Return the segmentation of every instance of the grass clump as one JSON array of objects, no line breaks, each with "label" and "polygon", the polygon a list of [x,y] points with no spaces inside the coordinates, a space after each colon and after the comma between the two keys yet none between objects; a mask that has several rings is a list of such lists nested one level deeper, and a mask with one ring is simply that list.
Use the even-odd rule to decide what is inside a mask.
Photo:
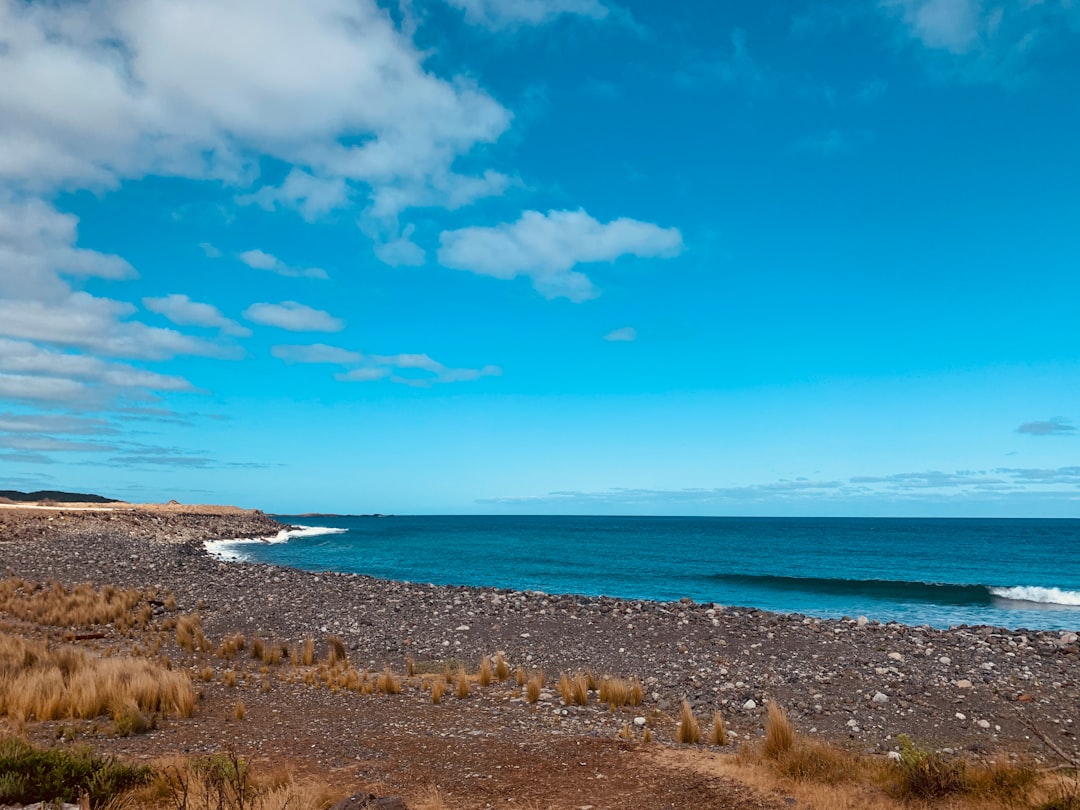
[{"label": "grass clump", "polygon": [[763,753],[766,758],[776,760],[791,751],[795,742],[795,732],[785,710],[772,700],[767,705],[767,715],[765,725],[765,738],[763,746]]},{"label": "grass clump", "polygon": [[18,721],[72,718],[93,718],[111,713],[115,707],[132,704],[141,712],[152,714],[170,712],[189,718],[194,711],[195,695],[190,678],[185,674],[171,671],[152,661],[122,656],[95,659],[72,647],[51,648],[40,643],[0,634],[0,712]]},{"label": "grass clump", "polygon": [[390,695],[396,695],[401,693],[401,685],[400,680],[393,672],[390,667],[386,667],[382,673],[376,678],[376,691],[381,694]]},{"label": "grass clump", "polygon": [[510,676],[511,670],[503,652],[497,651],[494,660],[494,669],[496,678],[500,681],[506,681]]},{"label": "grass clump", "polygon": [[726,746],[729,742],[725,723],[722,714],[718,711],[714,711],[712,727],[709,736],[709,744],[716,746]]},{"label": "grass clump", "polygon": [[534,704],[538,701],[544,684],[543,674],[538,672],[527,679],[525,690],[526,698],[529,703]]},{"label": "grass clump", "polygon": [[584,706],[588,704],[589,696],[588,676],[584,673],[579,673],[572,677],[566,673],[562,673],[559,680],[558,689],[565,705],[569,706],[576,705]]},{"label": "grass clump", "polygon": [[688,701],[683,700],[679,720],[676,732],[676,739],[679,743],[686,744],[696,744],[700,742],[701,736],[699,724]]},{"label": "grass clump", "polygon": [[432,704],[439,705],[446,688],[446,682],[444,678],[438,677],[432,680],[431,687],[431,692]]},{"label": "grass clump", "polygon": [[463,699],[469,697],[471,689],[469,679],[463,667],[460,667],[456,677],[456,693],[458,697]]},{"label": "grass clump", "polygon": [[907,735],[900,735],[899,759],[895,760],[891,769],[891,792],[895,797],[906,800],[933,800],[970,791],[970,783],[965,762],[961,760],[948,760],[940,753],[917,746]]},{"label": "grass clump", "polygon": [[110,758],[96,757],[88,748],[64,749],[37,749],[20,739],[10,737],[0,741],[0,803],[26,804],[59,800],[68,803],[78,803],[81,796],[86,796],[91,808],[103,807],[111,800],[123,793],[149,781],[151,774],[150,768],[123,765]]},{"label": "grass clump", "polygon": [[778,773],[794,781],[831,785],[835,785],[851,780],[856,772],[857,760],[850,754],[844,750],[816,742],[799,740],[792,747],[775,758],[773,765]]},{"label": "grass clump", "polygon": [[332,667],[338,664],[348,664],[348,655],[344,641],[339,636],[333,635],[327,636],[328,654],[328,663]]},{"label": "grass clump", "polygon": [[478,683],[482,686],[487,687],[492,683],[494,676],[492,664],[489,657],[485,656],[481,659],[477,675]]},{"label": "grass clump", "polygon": [[124,631],[136,625],[146,626],[154,614],[148,600],[154,597],[151,592],[123,589],[109,584],[97,589],[88,582],[68,588],[55,582],[45,584],[27,581],[15,576],[0,581],[0,610],[20,619],[46,625],[66,627],[84,627],[111,624]]}]

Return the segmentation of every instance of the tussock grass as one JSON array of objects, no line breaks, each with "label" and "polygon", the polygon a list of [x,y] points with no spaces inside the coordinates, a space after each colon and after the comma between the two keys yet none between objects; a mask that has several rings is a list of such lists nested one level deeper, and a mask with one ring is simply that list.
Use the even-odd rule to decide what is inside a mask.
[{"label": "tussock grass", "polygon": [[215,669],[211,666],[207,665],[199,669],[198,675],[200,680],[204,682],[209,682],[213,680],[215,673]]},{"label": "tussock grass", "polygon": [[440,677],[432,680],[431,687],[431,695],[432,703],[436,705],[440,704],[443,695],[447,686],[445,679]]},{"label": "tussock grass", "polygon": [[688,701],[684,700],[681,707],[680,716],[676,732],[676,739],[679,743],[686,744],[696,744],[700,742],[701,737],[699,724]]},{"label": "tussock grass", "polygon": [[194,711],[195,695],[190,678],[181,673],[170,671],[151,661],[123,656],[95,658],[71,647],[50,648],[42,644],[0,633],[0,712],[18,721],[70,718],[92,718],[112,713],[111,708],[131,702],[143,713],[174,713],[188,718]]},{"label": "tussock grass", "polygon": [[814,741],[799,740],[773,760],[774,767],[779,774],[798,782],[805,782],[829,785],[836,785],[854,778],[859,764],[856,758],[844,750]]},{"label": "tussock grass", "polygon": [[784,709],[774,701],[769,701],[767,705],[767,714],[765,724],[765,737],[762,752],[768,759],[777,760],[793,748],[795,741],[795,731]]},{"label": "tussock grass", "polygon": [[528,680],[526,684],[526,698],[529,703],[534,704],[538,701],[540,695],[544,684],[543,673],[534,673]]},{"label": "tussock grass", "polygon": [[456,693],[458,697],[463,699],[469,697],[471,689],[469,679],[463,667],[458,670],[456,678]]},{"label": "tussock grass", "polygon": [[489,657],[485,656],[481,659],[477,674],[477,681],[481,686],[486,687],[490,685],[494,679],[494,675],[491,661]]},{"label": "tussock grass", "polygon": [[444,796],[437,786],[431,785],[420,792],[420,794],[411,799],[408,806],[417,810],[449,810],[449,807]]},{"label": "tussock grass", "polygon": [[399,679],[393,672],[390,667],[386,667],[376,680],[376,691],[381,694],[390,695],[396,695],[401,693],[401,684]]},{"label": "tussock grass", "polygon": [[237,673],[235,669],[229,669],[222,674],[222,681],[224,685],[231,688],[237,686]]},{"label": "tussock grass", "polygon": [[636,679],[628,680],[622,678],[604,677],[599,683],[598,696],[600,701],[609,705],[612,711],[623,708],[628,705],[637,706],[642,702],[643,696],[641,686]]},{"label": "tussock grass", "polygon": [[515,681],[518,687],[524,687],[528,680],[527,673],[523,667],[518,667],[515,671]]},{"label": "tussock grass", "polygon": [[577,705],[584,706],[588,704],[589,697],[588,678],[585,673],[579,673],[572,677],[566,673],[561,673],[557,688],[566,706]]},{"label": "tussock grass", "polygon": [[726,746],[728,743],[728,736],[725,723],[722,714],[718,711],[714,711],[712,727],[709,736],[709,744],[716,746]]},{"label": "tussock grass", "polygon": [[237,701],[234,707],[233,714],[234,718],[238,721],[242,721],[246,714],[246,709],[242,699]]},{"label": "tussock grass", "polygon": [[204,633],[201,623],[201,618],[196,614],[188,614],[178,618],[175,630],[177,645],[192,655],[197,651],[210,651],[212,647]]},{"label": "tussock grass", "polygon": [[339,663],[344,664],[348,664],[348,655],[344,641],[339,636],[333,635],[327,636],[328,654],[328,662],[331,667]]},{"label": "tussock grass", "polygon": [[494,660],[495,677],[500,681],[506,681],[510,676],[511,670],[503,652],[497,650]]},{"label": "tussock grass", "polygon": [[413,677],[416,673],[416,664],[415,659],[411,656],[406,656],[406,675],[409,677]]},{"label": "tussock grass", "polygon": [[14,576],[0,581],[0,610],[19,619],[45,625],[68,627],[86,627],[111,624],[122,630],[148,625],[154,613],[148,602],[153,596],[153,592],[121,588],[111,585],[96,588],[88,582],[69,588],[55,582],[45,584],[27,581]]}]

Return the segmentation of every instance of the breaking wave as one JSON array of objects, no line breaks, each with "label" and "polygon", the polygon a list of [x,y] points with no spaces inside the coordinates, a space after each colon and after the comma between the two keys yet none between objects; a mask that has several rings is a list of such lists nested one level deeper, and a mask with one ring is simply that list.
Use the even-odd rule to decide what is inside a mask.
[{"label": "breaking wave", "polygon": [[206,541],[204,545],[208,553],[219,559],[227,561],[240,561],[246,559],[242,549],[244,545],[261,544],[275,544],[286,543],[292,539],[344,533],[347,529],[326,527],[306,526],[298,526],[292,529],[282,529],[275,536],[268,538],[238,538],[223,540]]},{"label": "breaking wave", "polygon": [[722,573],[711,576],[713,580],[753,587],[792,592],[814,593],[841,596],[860,596],[891,601],[916,602],[944,605],[991,605],[1000,600],[1034,603],[1043,605],[1080,606],[1080,592],[1051,587],[1026,586],[1002,587],[974,584],[934,583],[916,581],[806,577]]}]

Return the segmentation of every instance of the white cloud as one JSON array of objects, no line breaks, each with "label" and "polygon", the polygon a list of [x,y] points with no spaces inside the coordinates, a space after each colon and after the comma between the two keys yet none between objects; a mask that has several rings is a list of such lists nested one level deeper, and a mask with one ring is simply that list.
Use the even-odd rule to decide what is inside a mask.
[{"label": "white cloud", "polygon": [[141,300],[149,311],[162,315],[172,322],[179,325],[200,326],[218,329],[225,334],[237,336],[251,336],[251,330],[226,317],[215,307],[208,304],[192,301],[188,296],[180,294],[172,294],[159,298],[148,297]]},{"label": "white cloud", "polygon": [[293,204],[312,217],[344,203],[352,190],[366,193],[386,215],[418,202],[442,204],[476,179],[454,172],[453,162],[478,144],[493,142],[508,128],[510,113],[466,78],[442,79],[424,69],[423,55],[373,0],[190,0],[186,2],[97,0],[83,4],[0,4],[0,29],[8,36],[0,57],[0,176],[27,189],[108,186],[150,173],[244,183],[253,176],[260,156],[272,156],[297,170],[277,189],[252,198],[266,205]]},{"label": "white cloud", "polygon": [[324,344],[314,344],[312,345],[279,345],[271,347],[271,355],[290,364],[296,363],[303,364],[328,364],[345,365],[359,363],[363,358],[362,353]]},{"label": "white cloud", "polygon": [[[134,268],[120,257],[76,247],[78,218],[72,215],[63,214],[42,200],[5,195],[0,186],[0,295],[11,297],[60,298],[68,294],[69,288],[60,275],[95,276],[108,279],[132,278],[136,275]],[[3,150],[3,139],[0,135],[0,154]]]},{"label": "white cloud", "polygon": [[191,389],[190,383],[179,377],[164,375],[124,364],[108,362],[92,356],[51,351],[28,342],[0,339],[0,370],[20,374],[41,374],[55,377],[84,379],[115,387],[134,387],[156,390],[182,391]]},{"label": "white cloud", "polygon": [[253,194],[237,196],[240,203],[254,203],[268,210],[284,207],[296,208],[305,220],[312,222],[328,214],[335,209],[348,206],[350,196],[347,182],[342,177],[320,178],[302,169],[293,168],[280,187],[265,186]]},{"label": "white cloud", "polygon": [[921,46],[931,72],[941,77],[969,82],[1001,82],[1007,84],[1022,79],[1028,71],[1032,57],[1043,45],[1057,38],[1070,36],[1078,30],[1075,23],[1080,21],[1080,6],[1071,1],[1014,0],[992,3],[981,0],[878,0],[878,5],[886,14],[899,21],[906,36]]},{"label": "white cloud", "polygon": [[383,262],[391,266],[418,266],[423,265],[426,259],[425,251],[411,239],[415,227],[410,224],[403,231],[399,238],[383,243],[376,243],[374,250],[377,257]]},{"label": "white cloud", "polygon": [[79,382],[67,379],[0,373],[0,398],[19,401],[42,402],[69,404],[83,401],[87,394],[87,387]]},{"label": "white cloud", "polygon": [[207,242],[202,242],[198,244],[205,256],[212,259],[221,258],[223,254],[220,249],[219,249],[212,244]]},{"label": "white cloud", "polygon": [[69,434],[99,434],[115,432],[106,420],[68,415],[42,414],[22,414],[7,412],[0,414],[0,431],[12,433],[46,433]]},{"label": "white cloud", "polygon": [[604,336],[604,340],[614,342],[631,342],[637,340],[637,330],[633,327],[629,327],[616,328]]},{"label": "white cloud", "polygon": [[136,310],[131,304],[92,296],[84,292],[76,292],[61,300],[48,302],[28,300],[0,299],[0,335],[84,349],[111,356],[141,359],[167,359],[183,354],[225,357],[228,351],[215,344],[168,329],[147,326],[143,323],[122,320]]},{"label": "white cloud", "polygon": [[681,233],[675,228],[663,228],[654,224],[623,218],[604,224],[591,217],[584,210],[539,212],[526,210],[518,221],[491,227],[470,227],[441,233],[438,260],[445,266],[503,279],[528,276],[537,290],[547,298],[564,297],[576,302],[592,298],[599,294],[588,277],[572,269],[579,263],[611,262],[626,254],[644,257],[671,257],[681,252],[683,245]]},{"label": "white cloud", "polygon": [[243,313],[245,318],[255,323],[272,326],[291,331],[337,332],[344,328],[345,322],[325,311],[314,309],[294,301],[285,301],[280,304],[262,303],[253,304]]},{"label": "white cloud", "polygon": [[487,376],[501,376],[502,368],[490,364],[478,369],[466,368],[451,368],[423,353],[405,353],[393,355],[372,355],[324,344],[306,345],[278,345],[271,349],[271,354],[287,363],[318,364],[331,364],[341,366],[345,369],[335,374],[335,379],[345,382],[368,382],[386,379],[396,383],[425,387],[438,383],[472,381]]},{"label": "white cloud", "polygon": [[608,7],[596,0],[446,0],[449,5],[464,10],[466,19],[471,23],[494,29],[500,29],[524,24],[531,25],[539,25],[547,23],[564,14],[575,15],[596,19],[604,19],[610,13]]},{"label": "white cloud", "polygon": [[253,249],[239,253],[238,258],[245,264],[251,268],[270,271],[282,276],[314,278],[326,280],[328,276],[325,270],[316,267],[308,268],[297,268],[289,266],[276,257],[259,249]]}]

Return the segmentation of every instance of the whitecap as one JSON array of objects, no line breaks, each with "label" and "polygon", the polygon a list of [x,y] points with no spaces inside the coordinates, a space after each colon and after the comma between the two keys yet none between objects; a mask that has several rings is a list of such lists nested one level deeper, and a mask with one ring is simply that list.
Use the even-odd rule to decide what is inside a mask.
[{"label": "whitecap", "polygon": [[1045,604],[1052,604],[1074,606],[1080,606],[1080,592],[1065,590],[1056,587],[1018,586],[1016,587],[993,587],[989,590],[994,596],[1015,601],[1024,601]]},{"label": "whitecap", "polygon": [[345,533],[347,529],[340,528],[309,526],[298,526],[292,529],[282,529],[275,536],[268,538],[237,538],[207,541],[204,544],[206,551],[213,556],[224,561],[241,561],[246,559],[242,549],[244,545],[257,544],[270,544],[285,543],[295,538],[311,537],[323,535]]}]

